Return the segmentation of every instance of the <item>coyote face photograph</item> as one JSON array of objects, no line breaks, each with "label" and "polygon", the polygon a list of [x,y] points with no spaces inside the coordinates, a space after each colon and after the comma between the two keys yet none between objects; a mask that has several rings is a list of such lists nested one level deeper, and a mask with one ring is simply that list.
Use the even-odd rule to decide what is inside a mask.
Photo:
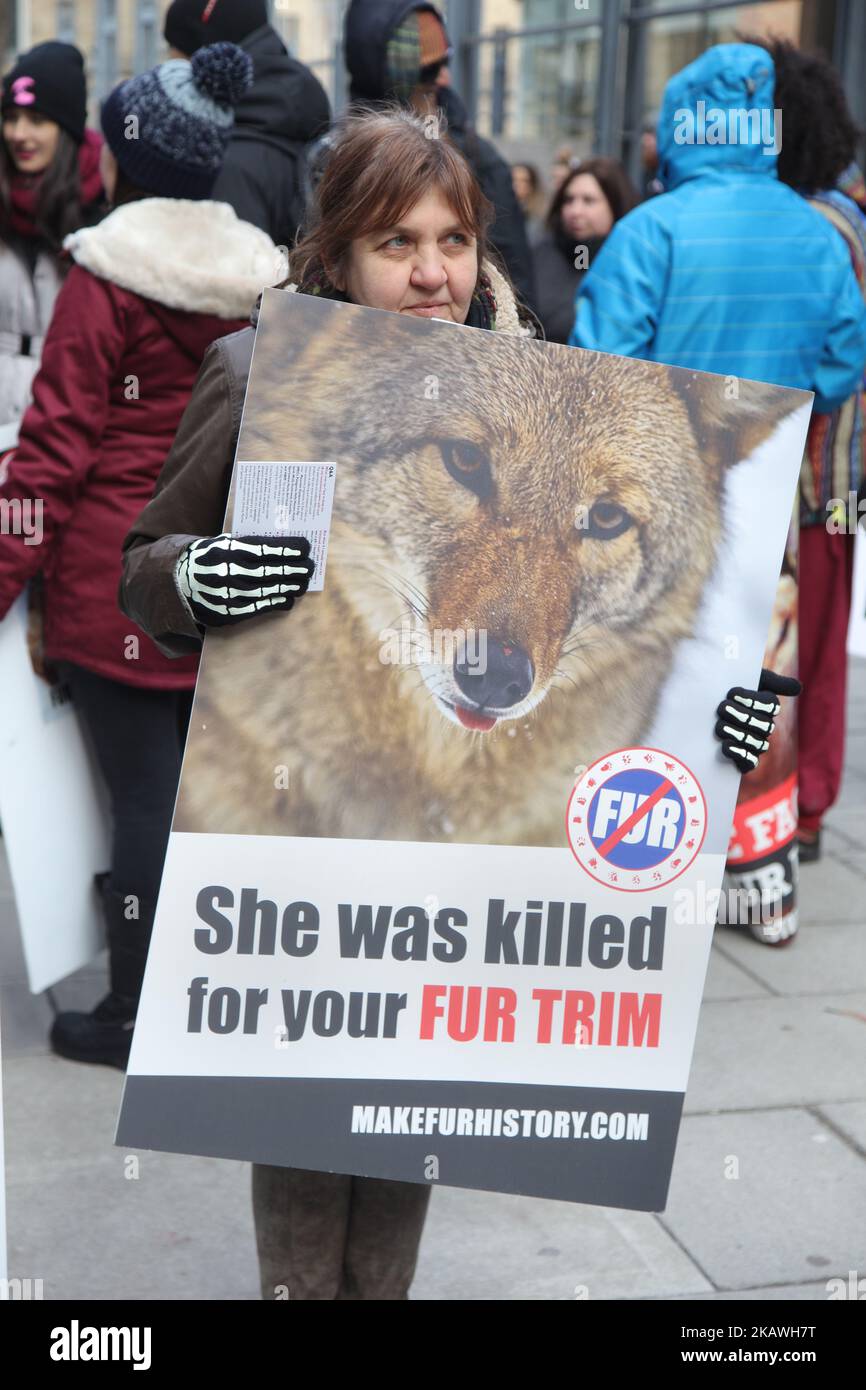
[{"label": "coyote face photograph", "polygon": [[266,615],[207,638],[174,825],[180,831],[553,845],[565,845],[564,810],[576,767],[647,737],[678,644],[693,633],[702,600],[730,536],[724,501],[727,476],[808,399],[800,392],[645,363],[268,290],[264,298],[237,457],[256,462],[337,462],[337,480],[324,590],[304,596],[289,614]]}]

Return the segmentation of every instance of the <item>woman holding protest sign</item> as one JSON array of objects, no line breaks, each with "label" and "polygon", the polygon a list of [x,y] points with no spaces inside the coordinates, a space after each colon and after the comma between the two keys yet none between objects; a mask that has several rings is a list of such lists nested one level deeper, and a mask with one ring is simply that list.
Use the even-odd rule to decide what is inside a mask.
[{"label": "woman holding protest sign", "polygon": [[[491,211],[461,154],[439,133],[431,139],[429,124],[410,113],[399,111],[352,117],[337,142],[317,192],[316,219],[292,256],[293,291],[407,315],[516,335],[533,333],[533,325],[522,318],[508,281],[487,256],[486,233]],[[248,330],[217,341],[209,351],[156,492],[126,539],[121,605],[168,656],[198,651],[207,628],[231,626],[256,613],[287,611],[308,586],[312,571],[308,542],[300,537],[232,536],[222,532],[255,334]],[[253,1198],[263,1297],[270,1299],[407,1299],[429,1196],[428,1185],[253,1164]],[[774,696],[760,701],[760,731],[747,749],[748,738],[726,739],[725,752],[748,767],[755,763],[770,731]],[[758,694],[746,691],[738,716],[747,728]]]}]

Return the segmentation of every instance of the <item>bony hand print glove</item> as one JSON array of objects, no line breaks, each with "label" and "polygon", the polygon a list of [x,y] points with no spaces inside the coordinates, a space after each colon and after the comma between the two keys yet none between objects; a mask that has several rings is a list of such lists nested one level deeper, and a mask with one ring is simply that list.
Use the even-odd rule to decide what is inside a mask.
[{"label": "bony hand print glove", "polygon": [[309,556],[309,540],[297,537],[239,537],[223,534],[193,541],[180,553],[176,568],[177,581],[198,625],[205,627],[226,626],[263,612],[286,611],[292,607],[295,597],[306,592],[315,567]]},{"label": "bony hand print glove", "polygon": [[763,668],[758,691],[732,687],[718,709],[714,735],[722,741],[722,753],[735,764],[741,773],[749,773],[756,767],[761,756],[767,751],[780,707],[779,696],[798,696],[803,688],[796,678],[782,676]]}]

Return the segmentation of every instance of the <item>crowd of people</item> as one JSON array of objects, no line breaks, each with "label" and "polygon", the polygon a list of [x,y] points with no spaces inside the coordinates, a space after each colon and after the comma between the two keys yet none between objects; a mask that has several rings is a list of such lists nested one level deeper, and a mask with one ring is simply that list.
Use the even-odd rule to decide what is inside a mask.
[{"label": "crowd of people", "polygon": [[[851,596],[853,535],[827,532],[827,502],[863,486],[863,375],[866,364],[866,193],[853,163],[858,135],[832,67],[785,44],[749,42],[710,49],[670,82],[655,130],[646,129],[646,185],[638,191],[617,159],[556,152],[553,194],[546,212],[537,170],[508,164],[474,129],[449,79],[449,35],[435,6],[352,0],[345,19],[350,111],[334,124],[319,81],[287,51],[268,21],[266,0],[173,1],[164,24],[169,60],[118,85],[101,104],[99,132],[86,128],[87,94],[81,53],[58,41],[24,52],[2,79],[0,172],[0,497],[45,499],[43,544],[0,535],[0,617],[28,586],[40,617],[39,668],[69,686],[108,789],[113,822],[111,863],[98,884],[107,930],[111,991],[93,1011],[59,1013],[50,1040],[60,1056],[124,1068],[128,1058],[203,635],[262,611],[288,611],[313,573],[306,541],[288,536],[262,582],[261,540],[221,532],[262,290],[274,286],[391,311],[811,390],[816,397],[801,486],[801,844],[815,858],[822,820],[838,793],[844,743],[845,627]],[[300,1298],[405,1298],[411,1282],[429,1187],[255,1165],[252,1185],[264,1296],[285,1283]],[[757,144],[677,144],[672,113],[700,98],[717,107],[742,105],[745,91],[751,105],[783,112],[785,138],[778,160]],[[767,672],[760,688],[716,725],[724,752],[747,774],[767,748],[780,698],[799,689]],[[130,617],[141,636],[129,660]]]}]

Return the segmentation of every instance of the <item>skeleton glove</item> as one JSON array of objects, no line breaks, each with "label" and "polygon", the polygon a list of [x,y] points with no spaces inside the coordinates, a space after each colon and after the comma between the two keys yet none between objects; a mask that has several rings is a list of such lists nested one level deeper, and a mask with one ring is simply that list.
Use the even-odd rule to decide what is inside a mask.
[{"label": "skeleton glove", "polygon": [[265,611],[286,611],[293,606],[294,598],[306,591],[314,570],[314,563],[309,557],[309,540],[296,537],[238,537],[223,535],[195,540],[181,552],[176,568],[177,582],[198,624],[205,627],[226,626]]},{"label": "skeleton glove", "polygon": [[751,772],[757,765],[760,758],[767,750],[780,708],[779,695],[798,696],[803,688],[798,680],[763,669],[758,691],[739,688],[732,688],[717,709],[716,736],[722,741],[722,753],[733,762],[741,773]]}]

